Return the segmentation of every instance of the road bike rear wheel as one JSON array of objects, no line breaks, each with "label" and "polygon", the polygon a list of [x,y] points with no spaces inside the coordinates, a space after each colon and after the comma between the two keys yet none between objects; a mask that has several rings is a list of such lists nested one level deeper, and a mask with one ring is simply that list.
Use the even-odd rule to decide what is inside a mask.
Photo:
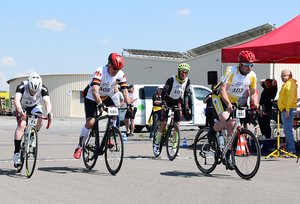
[{"label": "road bike rear wheel", "polygon": [[216,149],[216,138],[212,145],[209,143],[208,139],[208,135],[209,129],[207,128],[203,128],[198,131],[198,132],[195,137],[194,144],[194,150],[193,148],[194,158],[195,162],[199,170],[203,173],[208,174],[212,172],[216,167],[218,163],[218,157]]},{"label": "road bike rear wheel", "polygon": [[[37,157],[38,151],[38,137],[36,129],[33,127],[32,127],[29,132],[29,140],[26,140],[29,142],[27,151],[25,154],[26,171],[26,175],[28,179],[29,178],[33,175],[35,169]],[[26,145],[26,142],[25,143]]]},{"label": "road bike rear wheel", "polygon": [[21,139],[20,155],[20,161],[21,161],[20,165],[19,165],[15,168],[17,168],[17,173],[21,172],[22,169],[24,164],[25,156],[25,140],[26,136],[24,134]]},{"label": "road bike rear wheel", "polygon": [[[88,137],[83,146],[83,160],[85,167],[89,170],[93,169],[96,163],[98,158],[98,154],[97,149],[98,149],[96,143],[97,145],[96,139],[97,141],[96,135],[94,131],[95,130],[91,130]],[[99,141],[98,142],[99,144]]]},{"label": "road bike rear wheel", "polygon": [[173,161],[176,157],[178,153],[180,144],[180,132],[178,128],[177,124],[172,125],[174,126],[169,126],[167,131],[166,138],[166,149],[167,155],[170,161]]},{"label": "road bike rear wheel", "polygon": [[232,158],[236,173],[242,178],[245,179],[250,179],[255,176],[258,171],[260,164],[261,154],[259,142],[255,136],[252,132],[246,129],[242,129],[240,133],[239,139],[236,133],[235,137],[232,143]]},{"label": "road bike rear wheel", "polygon": [[121,168],[123,160],[124,154],[124,149],[122,135],[119,129],[118,128],[113,126],[110,131],[109,131],[106,139],[105,148],[105,161],[108,171],[113,175],[117,174]]}]

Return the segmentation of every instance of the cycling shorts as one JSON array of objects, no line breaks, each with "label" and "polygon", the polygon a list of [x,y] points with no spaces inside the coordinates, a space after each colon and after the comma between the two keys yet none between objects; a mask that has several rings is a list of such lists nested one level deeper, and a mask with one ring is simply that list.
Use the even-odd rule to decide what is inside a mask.
[{"label": "cycling shorts", "polygon": [[[97,114],[97,103],[95,101],[85,98],[84,101],[85,112],[86,118],[91,117],[91,118],[93,117],[95,118]],[[113,101],[110,97],[107,97],[103,100],[102,101],[103,103],[106,107],[115,106],[114,102]]]}]

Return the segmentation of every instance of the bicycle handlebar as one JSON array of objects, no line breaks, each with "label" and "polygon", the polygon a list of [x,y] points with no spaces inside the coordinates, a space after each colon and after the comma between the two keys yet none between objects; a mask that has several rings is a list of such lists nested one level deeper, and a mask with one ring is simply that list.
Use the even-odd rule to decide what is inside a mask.
[{"label": "bicycle handlebar", "polygon": [[[43,120],[47,120],[48,121],[47,124],[46,129],[49,129],[51,124],[51,121],[48,115],[46,116],[40,113],[37,113],[33,114],[27,114],[21,117],[23,118],[26,119],[24,118],[29,118],[34,116],[39,118]],[[19,121],[19,122],[20,123],[22,120]]]},{"label": "bicycle handlebar", "polygon": [[[101,111],[99,115],[97,112],[96,118],[95,116],[96,121],[105,119],[109,117],[108,113],[107,115],[101,115],[104,113],[102,112]],[[104,106],[103,109],[103,111],[107,112],[109,107]],[[127,108],[118,108],[118,110],[126,110],[129,108],[125,107]]]}]

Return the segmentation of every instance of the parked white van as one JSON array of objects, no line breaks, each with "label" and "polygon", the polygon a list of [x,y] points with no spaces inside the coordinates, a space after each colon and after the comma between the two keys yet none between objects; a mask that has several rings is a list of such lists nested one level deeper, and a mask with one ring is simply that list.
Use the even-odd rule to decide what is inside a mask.
[{"label": "parked white van", "polygon": [[[138,104],[137,111],[135,117],[135,132],[140,132],[145,126],[149,131],[148,120],[152,111],[152,98],[157,88],[163,86],[163,84],[135,84],[134,86],[135,90],[138,94],[139,98],[138,99]],[[191,85],[192,91],[192,119],[188,121],[183,118],[182,119],[180,124],[184,126],[192,125],[197,126],[205,126],[205,119],[206,121],[205,112],[206,104],[203,103],[203,99],[212,91],[210,89],[204,86],[200,85]],[[120,121],[122,126],[124,123],[124,118],[126,110],[120,110]]]}]

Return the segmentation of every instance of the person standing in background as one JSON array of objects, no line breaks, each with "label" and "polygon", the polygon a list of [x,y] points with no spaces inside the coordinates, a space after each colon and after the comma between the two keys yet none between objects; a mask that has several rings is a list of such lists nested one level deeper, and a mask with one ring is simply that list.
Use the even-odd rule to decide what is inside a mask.
[{"label": "person standing in background", "polygon": [[293,79],[292,77],[292,73],[291,71],[286,69],[287,70],[282,70],[281,74],[281,78],[284,84],[282,86],[279,94],[278,103],[278,107],[281,112],[281,117],[283,124],[284,131],[286,143],[286,151],[292,154],[296,154],[296,150],[293,132],[293,121],[296,114],[297,102],[297,97],[298,99],[297,92],[298,85],[297,84],[297,80]]},{"label": "person standing in background", "polygon": [[[124,104],[125,103],[123,94],[119,91],[118,85],[115,85],[114,88],[114,95],[112,97],[113,102],[114,100],[115,107],[119,108],[123,106]],[[118,114],[116,122],[116,127],[118,127],[119,129],[120,125],[120,119]]]},{"label": "person standing in background", "polygon": [[131,105],[127,110],[125,116],[126,136],[133,136],[133,134],[135,127],[134,118],[135,120],[135,115],[137,111],[137,102],[138,96],[134,89],[134,85],[132,84],[131,83],[128,87],[129,95],[129,102]]},{"label": "person standing in background", "polygon": [[149,138],[152,139],[154,136],[155,131],[157,128],[157,122],[160,121],[161,121],[161,117],[162,101],[161,94],[163,89],[162,87],[158,87],[155,93],[152,98],[153,105],[152,112],[153,121],[152,124]]},{"label": "person standing in background", "polygon": [[271,130],[270,123],[272,111],[272,104],[275,97],[277,93],[277,82],[274,78],[274,80],[270,79],[266,79],[266,80],[260,82],[261,85],[264,89],[261,94],[260,101],[259,100],[260,109],[258,119],[260,129],[263,136],[263,138],[267,138],[267,139],[271,138]]}]

